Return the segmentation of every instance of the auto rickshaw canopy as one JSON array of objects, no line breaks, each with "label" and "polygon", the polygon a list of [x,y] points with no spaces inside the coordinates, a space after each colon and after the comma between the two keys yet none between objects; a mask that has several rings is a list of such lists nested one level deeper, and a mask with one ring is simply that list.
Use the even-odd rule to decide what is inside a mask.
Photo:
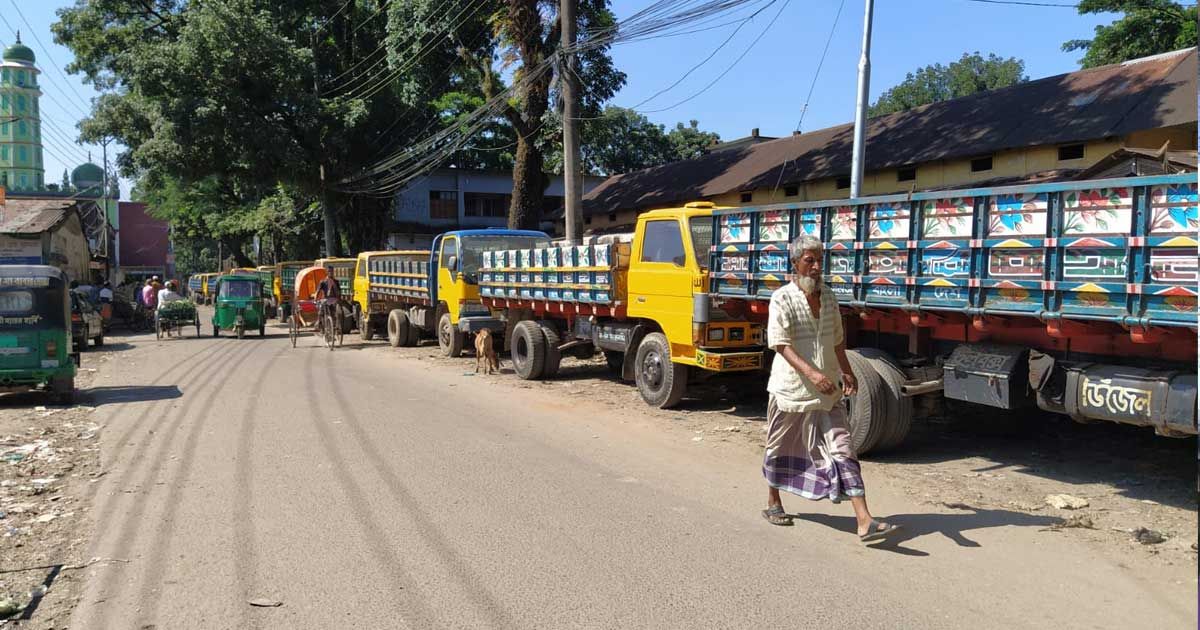
[{"label": "auto rickshaw canopy", "polygon": [[310,266],[300,270],[296,276],[294,287],[294,294],[297,299],[310,300],[315,296],[319,285],[327,276],[325,268],[318,266]]}]

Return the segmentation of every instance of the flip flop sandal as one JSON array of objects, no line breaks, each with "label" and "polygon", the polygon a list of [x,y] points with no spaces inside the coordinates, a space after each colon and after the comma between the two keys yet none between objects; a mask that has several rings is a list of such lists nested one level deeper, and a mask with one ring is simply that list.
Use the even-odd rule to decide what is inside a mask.
[{"label": "flip flop sandal", "polygon": [[784,510],[781,505],[774,505],[762,511],[763,518],[773,525],[782,526],[793,526],[793,517],[787,514]]},{"label": "flip flop sandal", "polygon": [[881,540],[900,529],[900,525],[891,523],[885,524],[881,523],[874,519],[869,523],[868,533],[859,536],[861,541],[865,543]]}]

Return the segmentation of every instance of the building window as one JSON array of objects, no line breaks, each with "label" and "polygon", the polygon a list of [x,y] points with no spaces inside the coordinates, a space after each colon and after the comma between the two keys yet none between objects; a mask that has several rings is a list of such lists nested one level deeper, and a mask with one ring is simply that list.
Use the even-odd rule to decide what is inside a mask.
[{"label": "building window", "polygon": [[17,112],[20,113],[24,112],[26,108],[26,100],[24,95],[18,94],[16,97]]},{"label": "building window", "polygon": [[753,193],[751,192],[741,192],[740,195],[740,203],[748,203],[752,201]]},{"label": "building window", "polygon": [[448,219],[453,220],[458,218],[457,199],[457,191],[430,191],[430,219]]},{"label": "building window", "polygon": [[33,122],[34,139],[37,140],[40,138],[40,122]]},{"label": "building window", "polygon": [[5,145],[6,146],[0,146],[0,160],[4,161],[8,161],[10,158],[10,153],[9,146]]},{"label": "building window", "polygon": [[27,147],[23,145],[18,147],[17,157],[20,165],[23,166],[27,165],[28,159]]},{"label": "building window", "polygon": [[0,73],[0,81],[6,84],[11,80],[11,74],[9,69],[3,69]]},{"label": "building window", "polygon": [[1062,161],[1082,159],[1084,156],[1085,145],[1081,143],[1077,144],[1065,145],[1058,147],[1058,160]]},{"label": "building window", "polygon": [[991,171],[993,167],[993,160],[992,156],[986,156],[972,159],[970,164],[972,173],[973,172]]},{"label": "building window", "polygon": [[836,179],[836,188],[840,190],[850,188],[850,177],[840,177]]},{"label": "building window", "polygon": [[17,127],[17,133],[19,137],[25,137],[28,132],[27,124],[25,120],[19,120]]},{"label": "building window", "polygon": [[643,247],[641,258],[642,262],[670,263],[682,267],[685,262],[684,251],[681,234],[677,221],[672,220],[647,221],[643,242]]},{"label": "building window", "polygon": [[16,72],[16,82],[18,86],[25,86],[25,72],[20,70]]},{"label": "building window", "polygon": [[9,95],[5,94],[0,96],[0,111],[6,114],[9,112],[10,102]]},{"label": "building window", "polygon": [[35,148],[35,159],[36,161],[35,166],[40,169],[43,166],[42,149],[40,146]]},{"label": "building window", "polygon": [[798,196],[798,186],[787,186],[784,190],[785,197],[793,197]]},{"label": "building window", "polygon": [[20,189],[24,189],[28,188],[28,178],[26,174],[20,174]]},{"label": "building window", "polygon": [[510,204],[510,195],[491,193],[464,193],[464,215],[470,217],[480,217],[503,218],[507,216],[507,211]]},{"label": "building window", "polygon": [[904,181],[914,181],[916,178],[916,167],[905,167],[897,170],[897,181],[903,182]]}]

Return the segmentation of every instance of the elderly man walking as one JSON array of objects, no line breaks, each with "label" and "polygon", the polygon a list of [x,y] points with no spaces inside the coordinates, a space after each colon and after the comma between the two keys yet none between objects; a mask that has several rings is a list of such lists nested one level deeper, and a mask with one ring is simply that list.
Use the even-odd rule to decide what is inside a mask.
[{"label": "elderly man walking", "polygon": [[793,525],[793,519],[784,511],[779,493],[781,489],[811,500],[829,499],[836,504],[848,497],[856,515],[858,535],[864,543],[881,539],[898,529],[897,525],[875,520],[868,509],[859,462],[852,448],[850,432],[841,399],[856,392],[857,384],[845,353],[844,333],[836,298],[822,282],[822,242],[810,236],[800,236],[788,247],[794,275],[792,282],[774,292],[771,299],[767,334],[768,344],[776,353],[769,381],[768,432],[763,471],[769,486],[769,500],[762,516],[774,525]]}]

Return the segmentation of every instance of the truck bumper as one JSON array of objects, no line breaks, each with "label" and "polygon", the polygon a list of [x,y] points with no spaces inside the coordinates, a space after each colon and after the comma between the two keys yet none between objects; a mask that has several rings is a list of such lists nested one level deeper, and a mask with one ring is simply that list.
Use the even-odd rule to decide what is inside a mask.
[{"label": "truck bumper", "polygon": [[708,371],[721,372],[735,372],[759,370],[763,365],[763,351],[735,352],[718,352],[702,349],[696,349],[696,365]]},{"label": "truck bumper", "polygon": [[505,322],[499,319],[489,316],[470,316],[468,317],[460,317],[459,321],[457,325],[460,332],[470,334],[476,333],[485,329],[489,330],[494,334],[503,334],[505,330]]}]

